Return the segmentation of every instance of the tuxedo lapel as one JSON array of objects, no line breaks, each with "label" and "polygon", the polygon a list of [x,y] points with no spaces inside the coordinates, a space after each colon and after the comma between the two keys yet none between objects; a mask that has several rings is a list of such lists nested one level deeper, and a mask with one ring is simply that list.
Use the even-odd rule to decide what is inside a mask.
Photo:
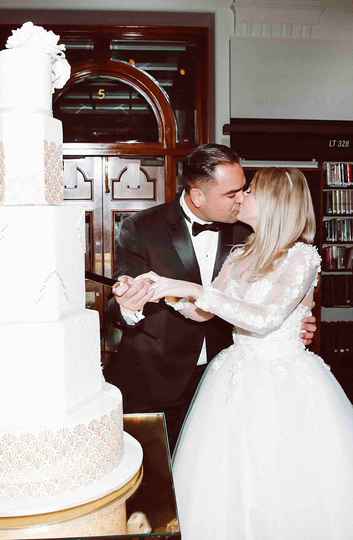
[{"label": "tuxedo lapel", "polygon": [[201,283],[201,279],[200,272],[193,246],[191,238],[180,207],[179,199],[176,199],[169,207],[167,215],[167,220],[172,244],[185,270],[185,278],[193,282]]},{"label": "tuxedo lapel", "polygon": [[214,268],[213,272],[212,281],[216,278],[221,268],[233,245],[233,235],[232,231],[233,225],[223,225],[219,233],[218,240],[218,246],[217,251]]},{"label": "tuxedo lapel", "polygon": [[230,252],[231,248],[235,245],[245,244],[244,243],[248,237],[253,231],[250,227],[240,222],[236,222],[235,224],[223,224],[219,236],[218,243],[218,247],[214,269],[212,280],[216,278],[226,258]]}]

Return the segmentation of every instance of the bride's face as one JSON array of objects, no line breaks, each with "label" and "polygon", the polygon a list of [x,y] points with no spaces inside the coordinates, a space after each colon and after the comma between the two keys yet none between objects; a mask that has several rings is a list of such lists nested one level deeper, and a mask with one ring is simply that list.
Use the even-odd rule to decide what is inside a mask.
[{"label": "bride's face", "polygon": [[238,220],[243,222],[251,226],[255,230],[257,218],[256,197],[253,189],[250,184],[248,189],[243,193],[243,202],[241,203],[238,215]]}]

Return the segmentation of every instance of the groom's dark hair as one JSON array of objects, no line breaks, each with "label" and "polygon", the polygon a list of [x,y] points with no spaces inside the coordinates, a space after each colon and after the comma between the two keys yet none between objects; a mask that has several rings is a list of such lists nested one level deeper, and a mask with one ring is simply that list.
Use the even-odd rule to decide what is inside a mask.
[{"label": "groom's dark hair", "polygon": [[185,159],[183,163],[183,171],[182,184],[187,193],[196,181],[209,181],[214,179],[214,170],[218,165],[229,164],[239,164],[240,160],[238,154],[228,147],[224,145],[216,144],[205,144],[199,146],[190,153]]}]

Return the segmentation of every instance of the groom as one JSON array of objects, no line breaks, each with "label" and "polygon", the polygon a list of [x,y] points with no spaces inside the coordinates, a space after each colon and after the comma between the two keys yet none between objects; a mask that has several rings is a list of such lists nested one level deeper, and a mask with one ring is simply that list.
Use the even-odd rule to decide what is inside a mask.
[{"label": "groom", "polygon": [[[142,211],[123,221],[117,247],[119,274],[133,277],[152,270],[160,275],[209,285],[219,272],[222,264],[233,245],[244,242],[251,231],[244,225],[236,220],[246,179],[237,154],[224,145],[208,144],[197,148],[185,159],[183,174],[183,192],[174,201]],[[115,357],[104,371],[106,379],[121,388],[124,398],[124,411],[132,412],[165,411],[170,444],[173,449],[186,412],[206,365],[218,352],[232,343],[232,326],[216,317],[207,322],[198,323],[184,317],[163,302],[150,304],[149,282],[142,279],[133,282],[122,295],[117,291],[108,304],[108,312],[112,321],[118,324],[122,330],[122,339]],[[310,343],[315,327],[315,319],[309,318],[304,326],[306,330],[306,343]]]}]

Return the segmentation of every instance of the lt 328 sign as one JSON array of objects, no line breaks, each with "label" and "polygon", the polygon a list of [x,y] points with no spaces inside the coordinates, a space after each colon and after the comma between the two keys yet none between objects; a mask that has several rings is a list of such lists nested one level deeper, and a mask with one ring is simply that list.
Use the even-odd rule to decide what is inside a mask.
[{"label": "lt 328 sign", "polygon": [[352,143],[351,139],[329,139],[328,144],[329,148],[342,149],[351,148],[352,144],[350,143]]}]

